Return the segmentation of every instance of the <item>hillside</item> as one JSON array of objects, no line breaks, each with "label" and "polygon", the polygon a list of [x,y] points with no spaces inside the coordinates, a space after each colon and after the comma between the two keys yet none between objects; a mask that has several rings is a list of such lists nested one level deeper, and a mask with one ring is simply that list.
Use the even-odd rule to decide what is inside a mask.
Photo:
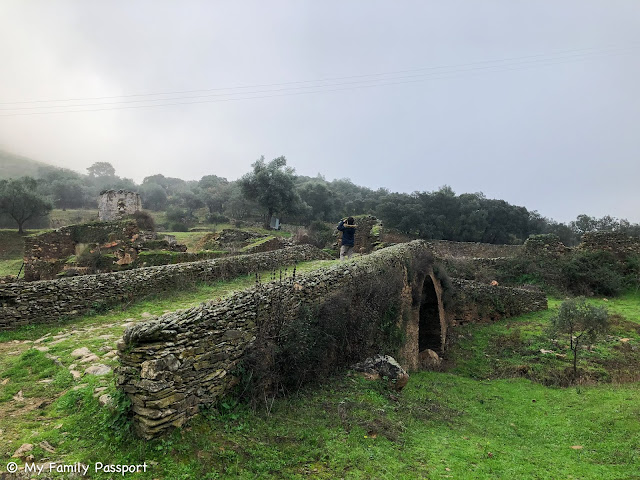
[{"label": "hillside", "polygon": [[[72,353],[83,347],[95,353],[93,360],[112,368],[116,366],[115,343],[126,327],[175,308],[189,308],[204,300],[222,298],[255,282],[251,275],[164,295],[62,324],[0,333],[0,426],[4,433],[0,453],[0,466],[15,460],[21,468],[24,461],[10,457],[24,444],[29,444],[35,462],[61,461],[94,465],[108,457],[113,464],[148,464],[148,469],[139,478],[230,478],[402,479],[427,478],[526,479],[588,478],[637,479],[638,460],[637,357],[639,295],[635,293],[609,300],[592,299],[593,304],[606,305],[616,317],[611,334],[582,356],[581,366],[589,380],[568,389],[550,381],[569,364],[563,354],[543,354],[559,348],[541,333],[561,301],[552,298],[549,311],[538,312],[485,325],[469,325],[460,331],[459,342],[452,346],[447,365],[441,372],[415,371],[402,393],[356,376],[341,374],[292,395],[255,408],[231,398],[203,412],[187,426],[162,439],[149,441],[134,438],[125,415],[127,401],[116,392],[113,371],[101,376],[70,372],[86,368]],[[303,271],[312,271],[325,261],[300,265]],[[91,478],[116,478],[108,473],[98,472]],[[634,375],[621,378],[625,371]]]},{"label": "hillside", "polygon": [[32,159],[0,150],[0,179],[16,178],[23,176],[27,176],[37,177],[39,168],[45,168],[54,169],[59,168],[52,165],[33,160]]}]

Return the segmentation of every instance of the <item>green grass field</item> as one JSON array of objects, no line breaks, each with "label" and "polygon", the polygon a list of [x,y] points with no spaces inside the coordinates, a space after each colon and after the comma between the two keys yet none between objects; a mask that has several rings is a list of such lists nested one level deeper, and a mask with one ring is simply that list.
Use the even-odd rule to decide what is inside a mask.
[{"label": "green grass field", "polygon": [[65,226],[78,224],[98,221],[98,211],[97,207],[94,209],[69,209],[65,210],[59,209],[53,209],[49,215],[51,228],[59,228]]},{"label": "green grass field", "polygon": [[[572,357],[568,340],[564,341],[560,338],[550,338],[546,331],[550,319],[560,305],[560,299],[550,299],[548,311],[529,314],[507,321],[484,326],[470,325],[457,331],[459,337],[458,345],[449,353],[450,361],[454,366],[452,372],[478,379],[506,377],[524,377],[550,386],[565,386],[575,382],[570,366]],[[615,299],[590,299],[591,303],[607,307],[611,317],[611,327],[607,335],[592,347],[581,349],[578,356],[581,383],[640,381],[640,348],[633,348],[640,345],[640,296],[636,293],[631,293]]]},{"label": "green grass field", "polygon": [[[256,282],[252,275],[225,282],[199,286],[195,290],[157,296],[132,305],[58,325],[34,326],[0,334],[0,471],[21,444],[31,443],[35,461],[149,464],[148,472],[138,478],[189,479],[239,478],[468,479],[640,479],[640,382],[623,372],[640,372],[637,352],[640,347],[640,295],[633,293],[617,299],[593,299],[593,303],[606,304],[615,319],[610,335],[584,354],[579,364],[585,380],[562,389],[555,384],[570,362],[562,347],[544,335],[546,324],[561,301],[552,299],[549,310],[485,325],[473,325],[452,333],[460,336],[448,355],[448,369],[443,372],[414,372],[405,390],[395,393],[382,385],[346,373],[255,410],[228,398],[191,421],[189,425],[161,440],[141,441],[131,435],[124,413],[125,402],[116,392],[113,373],[100,377],[86,375],[75,381],[69,370],[74,349],[85,346],[98,355],[100,362],[115,368],[117,361],[109,353],[127,324],[223,296]],[[301,274],[335,262],[320,261],[301,264],[296,271]],[[106,392],[116,399],[114,407],[101,407],[97,398]],[[112,474],[92,474],[96,478],[113,478]],[[540,353],[541,349],[552,350],[560,355]]]},{"label": "green grass field", "polygon": [[[0,229],[0,277],[7,276],[17,276],[23,261],[24,237],[18,234],[17,230],[4,229]],[[33,231],[29,231],[26,233],[33,233]]]}]

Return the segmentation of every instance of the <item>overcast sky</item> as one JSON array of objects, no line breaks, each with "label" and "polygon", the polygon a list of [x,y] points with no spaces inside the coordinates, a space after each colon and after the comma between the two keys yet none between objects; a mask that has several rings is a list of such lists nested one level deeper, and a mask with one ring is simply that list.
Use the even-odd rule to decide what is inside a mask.
[{"label": "overcast sky", "polygon": [[233,180],[250,170],[250,164],[262,155],[268,160],[284,154],[298,174],[350,179],[357,184],[403,192],[432,191],[447,183],[458,193],[480,191],[564,222],[582,213],[598,216],[609,214],[640,223],[640,3],[636,0],[375,1],[371,0],[309,1],[180,1],[0,0],[0,149],[82,172],[97,160],[112,163],[118,175],[140,180],[155,173],[194,180],[211,173]]}]

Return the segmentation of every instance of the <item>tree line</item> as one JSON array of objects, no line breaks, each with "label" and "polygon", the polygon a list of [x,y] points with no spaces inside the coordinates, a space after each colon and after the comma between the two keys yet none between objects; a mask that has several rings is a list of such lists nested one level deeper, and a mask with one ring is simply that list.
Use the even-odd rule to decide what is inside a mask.
[{"label": "tree line", "polygon": [[33,220],[45,216],[53,208],[64,209],[95,208],[99,192],[109,189],[138,191],[145,209],[165,212],[170,230],[185,230],[199,222],[196,213],[206,208],[208,223],[223,223],[230,220],[263,221],[268,224],[273,215],[288,223],[307,225],[314,221],[332,222],[349,215],[371,214],[379,218],[385,226],[421,238],[501,244],[521,244],[532,234],[555,233],[567,245],[576,245],[584,233],[602,230],[621,231],[640,236],[640,225],[609,216],[597,218],[583,214],[567,224],[543,217],[537,211],[510,204],[504,200],[490,199],[481,193],[456,194],[448,185],[431,192],[396,193],[383,188],[375,190],[354,184],[350,179],[327,180],[321,175],[314,177],[297,175],[284,156],[268,161],[261,157],[244,176],[235,181],[209,174],[196,181],[188,181],[159,174],[145,177],[139,186],[131,179],[119,177],[110,162],[97,162],[89,167],[86,174],[52,167],[41,168],[36,178],[25,177],[0,181],[0,226],[18,225],[20,232],[25,224],[37,226]]}]

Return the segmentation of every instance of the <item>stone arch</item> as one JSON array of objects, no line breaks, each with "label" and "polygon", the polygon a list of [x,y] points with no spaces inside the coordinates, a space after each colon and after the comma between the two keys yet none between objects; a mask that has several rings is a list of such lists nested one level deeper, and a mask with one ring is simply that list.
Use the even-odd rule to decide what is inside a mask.
[{"label": "stone arch", "polygon": [[418,370],[421,365],[421,353],[429,349],[439,354],[443,353],[445,348],[447,331],[447,324],[444,307],[442,301],[442,286],[430,267],[423,271],[416,272],[414,277],[409,278],[405,269],[405,288],[402,295],[405,300],[403,310],[405,341],[399,353],[400,362],[403,367],[409,370]]},{"label": "stone arch", "polygon": [[442,301],[442,286],[431,270],[425,277],[420,294],[420,299],[418,319],[418,353],[430,349],[438,353],[443,353],[445,347],[447,330],[444,309]]}]

